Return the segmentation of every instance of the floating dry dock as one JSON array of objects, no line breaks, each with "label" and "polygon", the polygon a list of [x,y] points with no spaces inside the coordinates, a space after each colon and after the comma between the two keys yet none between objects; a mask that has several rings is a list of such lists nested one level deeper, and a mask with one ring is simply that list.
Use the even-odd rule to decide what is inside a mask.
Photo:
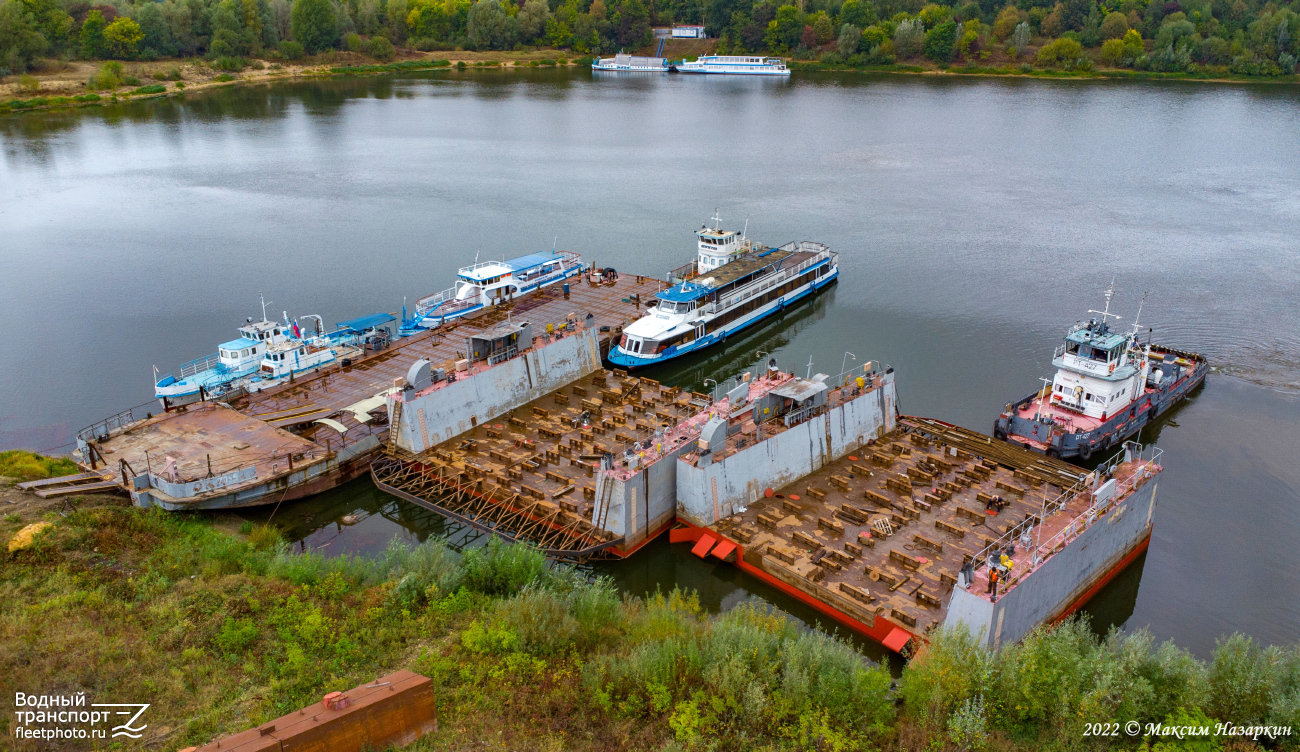
[{"label": "floating dry dock", "polygon": [[[1067,617],[1147,547],[1156,497],[1159,450],[1132,444],[1091,474],[1003,442],[936,421],[902,417],[898,429],[854,453],[828,463],[796,481],[776,488],[721,519],[702,518],[672,532],[674,541],[693,541],[696,556],[722,558],[897,652],[911,652],[935,627],[963,625],[991,647],[1017,640],[1035,626]],[[1001,566],[1004,552],[1012,562],[994,599],[988,588],[990,560]]]},{"label": "floating dry dock", "polygon": [[181,410],[148,416],[127,411],[79,431],[77,457],[82,469],[116,482],[140,505],[157,505],[170,509],[216,509],[289,501],[329,489],[364,472],[388,438],[387,397],[417,359],[426,360],[455,375],[458,361],[465,361],[468,338],[510,322],[530,322],[540,344],[549,329],[588,332],[596,361],[608,351],[609,342],[665,284],[652,279],[623,274],[615,281],[599,285],[575,281],[568,296],[556,285],[487,310],[484,314],[410,337],[342,367],[333,366],[281,386],[224,403],[200,403]]}]

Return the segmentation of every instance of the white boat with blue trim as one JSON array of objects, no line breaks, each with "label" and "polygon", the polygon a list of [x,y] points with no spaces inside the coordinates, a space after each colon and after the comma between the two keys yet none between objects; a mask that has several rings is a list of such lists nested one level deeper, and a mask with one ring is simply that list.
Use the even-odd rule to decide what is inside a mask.
[{"label": "white boat with blue trim", "polygon": [[672,65],[672,69],[681,73],[782,76],[789,76],[790,72],[783,58],[771,58],[749,55],[705,55],[691,61],[682,60]]},{"label": "white boat with blue trim", "polygon": [[680,283],[656,295],[657,305],[625,328],[619,343],[611,349],[608,358],[613,364],[630,370],[654,365],[709,347],[831,284],[838,276],[838,254],[818,242],[798,241],[774,248],[752,243],[741,233],[721,229],[717,215],[714,227],[704,227],[695,233],[698,238],[698,259],[680,274]]},{"label": "white boat with blue trim", "polygon": [[266,352],[271,345],[279,345],[296,339],[294,332],[288,325],[268,320],[266,316],[266,302],[262,299],[262,320],[255,323],[251,317],[238,330],[239,337],[219,345],[217,353],[190,361],[180,366],[178,377],[172,371],[162,375],[154,368],[155,395],[162,403],[164,411],[215,397],[222,396],[233,389],[233,383],[256,372],[259,368]]},{"label": "white boat with blue trim", "polygon": [[402,322],[400,333],[404,337],[422,330],[434,328],[444,323],[509,300],[517,296],[580,276],[584,270],[581,258],[577,253],[553,250],[548,252],[531,254],[508,260],[479,262],[460,269],[456,286],[417,301],[414,314]]},{"label": "white boat with blue trim", "polygon": [[[267,320],[265,300],[262,300],[262,321],[249,319],[238,330],[239,338],[219,344],[217,353],[185,363],[179,369],[179,378],[172,372],[162,375],[154,368],[155,394],[166,411],[209,399],[230,398],[248,391],[257,391],[278,384],[296,374],[325,366],[342,357],[362,354],[368,343],[374,343],[385,323],[396,320],[391,314],[376,314],[340,324],[335,332],[322,333],[321,317],[314,315],[300,317],[316,320],[315,331],[308,336],[296,320],[290,321],[286,313],[282,322]],[[372,322],[368,328],[358,328],[358,322]],[[385,331],[385,343],[392,338]]]},{"label": "white boat with blue trim", "polygon": [[667,59],[658,57],[637,56],[618,52],[613,58],[598,58],[592,61],[592,71],[631,72],[645,72],[664,73],[669,72],[669,64]]}]

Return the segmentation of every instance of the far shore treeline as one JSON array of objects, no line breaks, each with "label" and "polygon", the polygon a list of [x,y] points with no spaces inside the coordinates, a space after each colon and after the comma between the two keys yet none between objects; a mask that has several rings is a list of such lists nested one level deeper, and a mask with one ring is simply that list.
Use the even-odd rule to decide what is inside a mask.
[{"label": "far shore treeline", "polygon": [[0,0],[0,75],[20,75],[46,65],[77,60],[143,61],[200,57],[225,70],[240,70],[252,58],[290,61],[343,49],[385,62],[407,51],[562,49],[580,55],[653,49],[653,26],[703,22],[716,52],[777,54],[832,67],[917,65],[928,68],[956,65],[1011,72],[1051,69],[1085,72],[1102,68],[1206,76],[1292,76],[1300,53],[1300,0],[1110,0],[1022,0],[1005,6],[998,0],[926,4],[925,0],[798,0],[798,5],[769,0],[300,0]]}]

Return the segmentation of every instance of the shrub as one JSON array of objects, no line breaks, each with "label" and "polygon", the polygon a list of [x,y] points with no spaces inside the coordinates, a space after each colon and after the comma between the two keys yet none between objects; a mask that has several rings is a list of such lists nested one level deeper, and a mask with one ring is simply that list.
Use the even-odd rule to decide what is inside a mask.
[{"label": "shrub", "polygon": [[1262,722],[1267,716],[1276,676],[1275,669],[1279,656],[1274,649],[1264,650],[1251,638],[1235,632],[1228,638],[1217,641],[1208,675],[1209,695],[1208,711],[1216,718],[1242,725],[1247,725]]},{"label": "shrub", "polygon": [[1119,66],[1124,57],[1125,46],[1122,39],[1110,39],[1102,44],[1100,52],[1101,60],[1108,65],[1115,66]]},{"label": "shrub", "polygon": [[943,723],[951,712],[966,702],[983,695],[991,689],[993,657],[969,631],[963,628],[939,630],[932,635],[929,649],[910,662],[902,674],[899,691],[909,712],[928,722]]},{"label": "shrub", "polygon": [[248,533],[250,545],[257,551],[273,551],[283,539],[279,531],[273,526],[269,524],[250,525]]},{"label": "shrub", "polygon": [[161,84],[154,84],[137,88],[131,92],[131,95],[148,95],[164,93],[166,89],[165,85]]},{"label": "shrub", "polygon": [[461,564],[464,584],[472,590],[486,594],[513,595],[529,584],[541,580],[546,572],[546,561],[543,553],[534,547],[524,544],[507,545],[494,536],[485,546],[465,551]]},{"label": "shrub", "polygon": [[59,457],[47,457],[25,450],[0,451],[0,477],[14,478],[24,481],[48,478],[77,473],[77,465],[70,459]]},{"label": "shrub", "polygon": [[113,60],[102,64],[98,72],[89,79],[87,84],[89,88],[102,90],[116,88],[122,84],[122,64]]},{"label": "shrub", "polygon": [[278,48],[279,54],[286,60],[294,61],[303,58],[305,54],[303,45],[296,41],[290,40],[284,40],[279,43]]},{"label": "shrub", "polygon": [[366,47],[366,53],[377,60],[387,61],[392,59],[396,53],[396,49],[390,40],[382,36],[376,36],[368,41]]},{"label": "shrub", "polygon": [[19,77],[18,84],[20,90],[27,94],[34,94],[38,92],[40,88],[40,83],[35,77],[28,74],[25,74]]},{"label": "shrub", "polygon": [[215,645],[224,653],[230,655],[237,655],[242,653],[256,641],[259,635],[258,629],[250,619],[241,619],[237,620],[232,617],[226,617],[223,626],[214,639]]},{"label": "shrub", "polygon": [[234,56],[224,56],[215,58],[211,63],[211,68],[222,71],[237,72],[241,71],[250,64],[245,58]]},{"label": "shrub", "polygon": [[1073,62],[1082,56],[1082,46],[1078,41],[1067,38],[1059,38],[1041,47],[1037,54],[1035,62],[1042,67],[1055,66]]},{"label": "shrub", "polygon": [[364,51],[363,41],[359,35],[355,33],[349,33],[346,37],[346,48],[351,52],[359,53]]}]

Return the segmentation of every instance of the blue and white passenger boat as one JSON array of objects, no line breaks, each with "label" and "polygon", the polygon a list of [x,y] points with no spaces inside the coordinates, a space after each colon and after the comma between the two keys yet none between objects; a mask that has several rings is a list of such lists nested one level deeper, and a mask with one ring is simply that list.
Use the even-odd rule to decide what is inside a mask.
[{"label": "blue and white passenger boat", "polygon": [[598,58],[592,61],[592,71],[635,72],[668,72],[670,67],[666,58],[638,56],[622,53],[618,53],[612,58]]},{"label": "blue and white passenger boat", "polygon": [[300,328],[299,319],[295,319],[291,327],[295,336],[287,340],[269,343],[259,367],[255,372],[236,381],[235,385],[250,393],[263,391],[288,381],[294,376],[325,367],[340,361],[346,366],[347,359],[362,357],[367,349],[381,349],[391,342],[392,337],[388,325],[396,320],[392,314],[376,313],[336,324],[336,330],[325,333],[321,317],[308,314],[300,319],[316,319],[315,333],[309,336]]},{"label": "blue and white passenger boat", "polygon": [[460,269],[456,286],[417,301],[414,314],[402,322],[400,333],[404,337],[424,329],[434,328],[441,324],[509,300],[517,296],[579,276],[584,272],[581,257],[576,253],[552,250],[548,252],[532,254],[508,260],[479,262]]},{"label": "blue and white passenger boat", "polygon": [[681,282],[655,296],[659,304],[625,328],[618,344],[611,349],[608,360],[628,370],[650,366],[709,347],[829,285],[838,277],[838,255],[823,244],[805,241],[793,242],[775,249],[750,242],[742,233],[721,229],[717,215],[714,227],[704,227],[695,233],[698,238],[698,259],[684,271]]},{"label": "blue and white passenger boat", "polygon": [[232,389],[235,382],[254,373],[258,370],[269,347],[297,340],[292,328],[286,324],[266,319],[266,303],[262,300],[262,320],[255,322],[250,318],[238,329],[239,337],[219,345],[217,353],[185,363],[178,369],[179,377],[171,372],[161,376],[155,367],[155,395],[166,410],[224,395]]},{"label": "blue and white passenger boat", "polygon": [[749,55],[703,55],[694,61],[679,61],[673,65],[673,69],[681,73],[724,74],[745,75],[790,76],[790,71],[783,59]]}]

